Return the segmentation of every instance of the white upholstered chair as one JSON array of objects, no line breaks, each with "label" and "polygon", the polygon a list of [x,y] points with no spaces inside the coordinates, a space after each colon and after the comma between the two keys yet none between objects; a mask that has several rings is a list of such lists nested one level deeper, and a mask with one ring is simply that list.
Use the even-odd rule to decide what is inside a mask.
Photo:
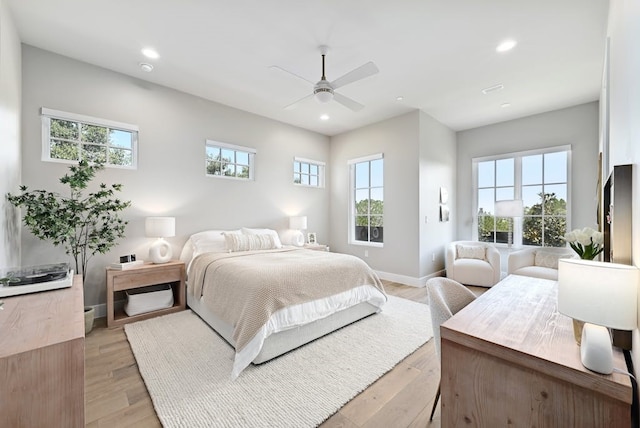
[{"label": "white upholstered chair", "polygon": [[558,258],[578,258],[577,254],[569,247],[534,247],[532,248],[527,248],[516,251],[509,254],[508,259],[507,274],[512,274],[554,280],[558,280]]},{"label": "white upholstered chair", "polygon": [[[466,306],[476,298],[475,294],[456,281],[447,278],[440,277],[429,279],[426,284],[428,292],[430,312],[437,356],[440,361],[441,358],[441,344],[440,325]],[[430,418],[432,420],[440,395],[440,384],[439,384]]]},{"label": "white upholstered chair", "polygon": [[497,249],[486,243],[474,241],[455,241],[447,245],[445,261],[446,277],[466,285],[471,285],[487,287],[491,287],[500,281],[501,270],[500,261],[500,255]]}]

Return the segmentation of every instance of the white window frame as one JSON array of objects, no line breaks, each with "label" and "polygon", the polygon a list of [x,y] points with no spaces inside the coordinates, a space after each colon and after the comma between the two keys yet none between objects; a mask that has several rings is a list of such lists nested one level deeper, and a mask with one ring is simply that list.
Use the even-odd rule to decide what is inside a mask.
[{"label": "white window frame", "polygon": [[[205,145],[205,176],[208,177],[246,181],[251,181],[255,180],[255,156],[258,150],[251,148],[207,139]],[[207,168],[209,160],[207,158],[207,147],[232,150],[235,152],[247,153],[248,157],[249,176],[247,177],[230,176],[222,175],[210,174],[207,172]],[[229,162],[235,166],[240,165],[244,166],[244,164],[237,164],[234,159],[234,162]],[[237,175],[237,168],[236,173]]]},{"label": "white window frame", "polygon": [[[352,245],[383,248],[384,242],[361,241],[355,239],[356,196],[355,181],[355,171],[356,165],[360,163],[369,162],[381,159],[384,160],[383,152],[354,159],[348,161],[350,181],[349,186],[350,199],[349,204],[348,233],[348,243]],[[383,164],[383,196],[384,194],[384,162]],[[384,223],[384,210],[383,212],[382,218]]]},{"label": "white window frame", "polygon": [[[299,157],[294,157],[293,168],[294,166],[293,176],[294,174],[294,180],[293,184],[297,186],[317,188],[325,188],[325,162],[318,161],[310,159]],[[317,179],[319,185],[312,185],[310,178],[315,175],[308,172],[308,174],[301,171],[296,171],[295,168],[296,163],[309,165],[309,169],[312,165],[317,166],[318,170]],[[295,183],[295,177],[297,173],[301,176],[305,175],[309,177],[308,184],[300,183]]]},{"label": "white window frame", "polygon": [[[553,147],[516,152],[480,157],[472,159],[472,184],[473,188],[472,227],[472,239],[478,241],[478,164],[487,161],[494,161],[506,159],[514,159],[514,199],[522,199],[522,158],[527,156],[548,154],[552,153],[563,152],[567,152],[567,173],[566,230],[571,231],[571,164],[572,152],[571,145],[562,145]],[[522,218],[513,218],[513,244],[517,246],[522,246],[523,234],[523,227]],[[507,247],[509,244],[497,243],[492,244],[498,247]],[[554,183],[542,183],[545,185]]]},{"label": "white window frame", "polygon": [[[108,140],[106,145],[107,151],[107,160],[103,166],[110,168],[130,169],[137,170],[138,148],[138,135],[139,129],[137,125],[120,122],[79,114],[61,111],[42,107],[41,110],[42,132],[42,150],[41,159],[42,161],[72,164],[78,163],[78,160],[51,158],[51,119],[57,119],[82,124],[102,127],[110,129],[131,132],[132,136],[132,165],[121,165],[109,163],[109,148],[122,149],[124,147],[116,146],[111,146]],[[80,139],[77,141],[79,153],[82,153],[81,146],[89,144]],[[79,129],[79,138],[82,135]]]}]

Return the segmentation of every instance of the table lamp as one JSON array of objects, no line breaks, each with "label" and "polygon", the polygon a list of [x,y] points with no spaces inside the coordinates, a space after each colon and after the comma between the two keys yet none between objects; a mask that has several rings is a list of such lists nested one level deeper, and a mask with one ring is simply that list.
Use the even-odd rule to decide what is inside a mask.
[{"label": "table lamp", "polygon": [[508,248],[511,249],[513,240],[512,235],[513,227],[512,225],[514,217],[523,217],[523,200],[501,200],[495,202],[495,217],[505,217],[509,218],[508,243]]},{"label": "table lamp", "polygon": [[289,218],[289,228],[294,230],[296,232],[292,236],[292,244],[296,246],[303,246],[305,242],[304,235],[301,230],[307,229],[307,216],[293,216]]},{"label": "table lamp", "polygon": [[147,237],[151,237],[158,238],[151,246],[149,250],[149,257],[150,261],[156,264],[166,263],[171,260],[172,254],[172,249],[169,243],[162,238],[175,236],[175,217],[147,217],[145,220],[145,233]]},{"label": "table lamp", "polygon": [[604,374],[610,374],[613,370],[613,357],[611,337],[608,328],[623,330],[632,330],[637,328],[637,290],[640,277],[639,271],[635,266],[578,259],[560,259],[558,266],[558,311],[570,317],[585,322],[581,342],[581,362],[587,369]]}]

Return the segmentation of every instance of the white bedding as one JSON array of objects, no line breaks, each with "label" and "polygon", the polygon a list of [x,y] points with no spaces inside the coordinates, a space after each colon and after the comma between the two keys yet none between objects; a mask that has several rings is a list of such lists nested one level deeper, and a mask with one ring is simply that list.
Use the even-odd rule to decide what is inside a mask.
[{"label": "white bedding", "polygon": [[[234,328],[231,344],[237,349],[231,378],[237,377],[259,354],[265,341],[273,334],[320,320],[364,302],[369,304],[378,312],[386,300],[380,280],[364,262],[352,256],[298,249],[284,248],[283,249],[229,254],[203,254],[191,263],[188,274],[190,299],[194,299],[203,304],[225,323]],[[265,277],[269,277],[274,264],[285,266],[283,273],[273,274],[277,285],[265,286]],[[256,323],[250,311],[257,311],[256,320],[263,316],[266,321],[254,330],[242,331],[246,324]],[[281,289],[290,289],[293,287],[300,296],[291,297]],[[263,303],[262,299],[271,298],[288,302]],[[276,309],[261,315],[262,306]],[[300,277],[301,283],[291,280],[291,276]],[[266,298],[265,289],[275,288]],[[257,293],[259,297],[258,303],[251,303]],[[251,257],[262,259],[254,268],[255,261]],[[350,269],[357,273],[343,271],[339,269]],[[256,278],[255,272],[260,272]]]},{"label": "white bedding", "polygon": [[363,285],[333,296],[281,309],[272,315],[267,323],[263,326],[249,343],[240,351],[236,353],[231,377],[235,379],[256,357],[262,349],[265,339],[275,333],[283,331],[318,320],[323,319],[340,311],[354,306],[359,303],[366,302],[380,309],[386,301],[386,297],[378,290],[370,286]]}]

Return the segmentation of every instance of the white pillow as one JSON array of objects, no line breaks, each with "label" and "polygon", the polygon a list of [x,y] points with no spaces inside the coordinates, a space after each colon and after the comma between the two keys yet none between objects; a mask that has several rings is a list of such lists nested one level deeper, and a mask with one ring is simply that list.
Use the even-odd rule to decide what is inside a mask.
[{"label": "white pillow", "polygon": [[223,235],[225,239],[227,249],[231,252],[246,251],[263,250],[276,249],[274,238],[272,234],[248,234],[226,233],[226,231]]},{"label": "white pillow", "polygon": [[188,265],[193,258],[194,248],[193,244],[190,238],[189,238],[183,247],[179,259]]},{"label": "white pillow", "polygon": [[536,266],[545,267],[547,268],[558,269],[558,260],[561,258],[570,258],[570,255],[565,254],[561,254],[550,251],[538,250],[535,252],[534,265]]},{"label": "white pillow", "polygon": [[462,258],[475,259],[486,260],[486,247],[481,245],[463,245],[457,244],[456,246],[457,254],[457,258]]},{"label": "white pillow", "polygon": [[211,230],[198,233],[191,236],[190,240],[193,246],[193,258],[201,254],[209,252],[226,252],[227,250],[224,233],[234,234],[241,234],[241,230],[232,231]]},{"label": "white pillow", "polygon": [[272,236],[274,241],[275,248],[279,248],[283,247],[278,234],[275,230],[263,228],[264,229],[248,228],[244,227],[241,229],[243,234],[252,235],[260,235],[267,234]]}]

